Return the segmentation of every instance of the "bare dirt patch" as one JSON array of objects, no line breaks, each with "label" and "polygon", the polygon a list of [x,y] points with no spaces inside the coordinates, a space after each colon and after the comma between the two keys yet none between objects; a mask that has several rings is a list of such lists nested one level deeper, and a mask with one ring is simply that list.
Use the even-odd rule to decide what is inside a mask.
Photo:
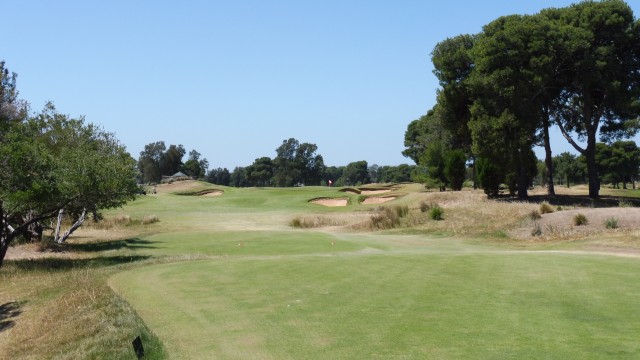
[{"label": "bare dirt patch", "polygon": [[[510,234],[514,237],[520,239],[530,239],[534,237],[533,232],[536,223],[542,233],[537,236],[558,236],[562,237],[583,236],[593,234],[605,231],[614,231],[606,228],[605,221],[609,219],[615,219],[617,222],[617,228],[621,230],[627,230],[638,229],[640,226],[640,208],[620,207],[613,208],[579,208],[570,210],[558,211],[542,215],[541,219],[527,221],[521,226],[511,231]],[[588,224],[577,226],[574,223],[574,217],[578,214],[582,214],[587,218]]]},{"label": "bare dirt patch", "polygon": [[368,197],[362,201],[362,204],[366,205],[373,204],[380,204],[396,199],[396,197],[394,196],[391,196],[387,197]]},{"label": "bare dirt patch", "polygon": [[324,206],[331,207],[347,206],[348,202],[348,198],[320,198],[318,199],[314,199],[310,201],[311,203]]}]

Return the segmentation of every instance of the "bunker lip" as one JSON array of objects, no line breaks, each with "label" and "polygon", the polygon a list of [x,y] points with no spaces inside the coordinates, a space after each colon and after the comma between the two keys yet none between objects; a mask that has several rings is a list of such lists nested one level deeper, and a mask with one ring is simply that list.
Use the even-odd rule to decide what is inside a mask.
[{"label": "bunker lip", "polygon": [[348,198],[316,198],[309,201],[311,203],[324,206],[331,207],[347,206],[348,202]]},{"label": "bunker lip", "polygon": [[388,196],[384,197],[368,197],[361,202],[361,203],[365,205],[374,204],[379,204],[394,200],[398,197],[395,196]]},{"label": "bunker lip", "polygon": [[204,190],[195,192],[183,193],[179,195],[192,196],[220,196],[224,194],[224,191],[217,189],[206,189],[208,190]]}]

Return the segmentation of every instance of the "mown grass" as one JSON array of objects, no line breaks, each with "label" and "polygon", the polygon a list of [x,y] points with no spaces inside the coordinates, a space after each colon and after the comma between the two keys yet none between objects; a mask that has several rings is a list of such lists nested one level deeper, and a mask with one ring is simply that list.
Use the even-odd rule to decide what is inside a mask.
[{"label": "mown grass", "polygon": [[[484,358],[526,358],[632,359],[640,357],[636,336],[640,327],[640,311],[635,305],[640,294],[640,262],[636,259],[517,250],[530,248],[507,238],[504,231],[528,218],[540,204],[487,200],[481,191],[445,192],[424,192],[421,185],[406,185],[393,190],[404,195],[382,207],[403,221],[397,228],[372,231],[367,222],[379,206],[358,204],[357,195],[319,187],[288,189],[253,188],[249,189],[222,188],[223,196],[179,196],[168,191],[145,196],[121,209],[105,213],[108,219],[133,219],[127,224],[115,224],[107,230],[89,226],[76,233],[63,248],[65,252],[40,259],[8,260],[0,273],[0,358],[135,358],[130,341],[141,334],[148,358],[263,358],[267,359],[332,358],[336,359],[405,358],[467,359]],[[350,197],[350,206],[327,208],[307,203],[313,197]],[[429,220],[428,208],[437,203],[445,212],[443,221]],[[313,224],[306,229],[292,228],[291,223],[293,218]],[[212,186],[196,182],[193,191],[206,191]],[[151,214],[155,220],[143,225],[141,219]],[[626,236],[624,241],[639,242],[640,237]],[[181,183],[181,193],[193,190]],[[580,249],[579,243],[567,249]]]},{"label": "mown grass", "polygon": [[405,358],[467,359],[478,358],[516,358],[520,359],[561,358],[600,359],[609,357],[633,359],[640,355],[637,345],[637,330],[640,325],[640,309],[633,305],[640,294],[640,261],[556,254],[477,254],[385,254],[332,257],[201,261],[143,267],[117,276],[112,280],[166,343],[172,357],[194,358],[204,354],[212,358],[344,359]]}]

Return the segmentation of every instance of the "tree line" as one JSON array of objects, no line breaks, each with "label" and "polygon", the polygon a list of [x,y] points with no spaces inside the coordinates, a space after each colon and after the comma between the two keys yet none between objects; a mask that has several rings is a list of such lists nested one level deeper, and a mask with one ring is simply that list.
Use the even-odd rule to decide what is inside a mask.
[{"label": "tree line", "polygon": [[375,164],[370,166],[365,160],[352,162],[344,166],[326,166],[322,156],[317,153],[317,145],[309,143],[300,143],[296,138],[290,138],[283,141],[281,145],[276,149],[276,156],[272,158],[266,156],[258,158],[250,165],[245,167],[235,167],[231,172],[226,168],[217,168],[210,170],[205,178],[208,182],[220,185],[239,187],[264,186],[273,186],[284,187],[306,185],[320,185],[353,186],[375,182],[409,182],[420,172],[418,167],[405,164],[397,166],[379,166]]},{"label": "tree line", "polygon": [[179,172],[194,178],[201,178],[205,176],[209,166],[207,158],[201,158],[201,154],[195,150],[190,151],[187,161],[183,162],[186,151],[183,145],[171,145],[167,148],[164,141],[159,141],[153,143],[147,144],[144,149],[140,154],[138,161],[139,181],[142,183],[157,183],[161,181],[163,176],[171,176]]},{"label": "tree line", "polygon": [[[16,241],[42,241],[44,230],[51,230],[54,235],[52,240],[61,243],[90,216],[95,220],[101,219],[100,210],[120,206],[133,199],[138,191],[135,161],[113,134],[85,121],[84,117],[74,118],[58,112],[52,103],[47,103],[41,112],[31,113],[27,102],[18,98],[16,83],[17,75],[6,68],[4,61],[0,61],[0,267],[10,245]],[[72,226],[63,232],[62,225],[64,219],[71,220]]]},{"label": "tree line", "polygon": [[[599,2],[587,1],[563,8],[550,8],[533,15],[514,15],[501,17],[484,26],[479,34],[455,36],[438,43],[431,54],[435,74],[439,81],[436,105],[425,115],[409,124],[405,136],[405,149],[403,154],[429,170],[429,179],[442,187],[459,188],[459,177],[468,162],[472,165],[474,178],[489,196],[497,196],[500,184],[507,184],[511,192],[524,199],[538,169],[533,146],[544,145],[548,193],[554,195],[553,160],[549,136],[549,127],[556,126],[575,150],[583,157],[591,199],[599,196],[601,173],[598,169],[598,133],[602,142],[608,144],[635,135],[640,128],[640,24],[625,1],[606,0]],[[575,139],[586,141],[586,146],[581,146]]]}]

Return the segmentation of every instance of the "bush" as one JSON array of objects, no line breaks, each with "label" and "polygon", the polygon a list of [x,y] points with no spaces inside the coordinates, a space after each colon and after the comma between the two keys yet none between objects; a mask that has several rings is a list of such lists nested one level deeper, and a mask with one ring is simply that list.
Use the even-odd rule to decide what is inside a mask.
[{"label": "bush", "polygon": [[397,213],[397,212],[389,208],[383,207],[379,213],[371,216],[370,220],[372,229],[390,229],[395,227],[400,224],[400,218]]},{"label": "bush", "polygon": [[584,214],[579,213],[574,216],[573,221],[574,225],[577,226],[587,225],[588,224],[588,220]]},{"label": "bush", "polygon": [[403,218],[408,215],[409,211],[409,210],[408,206],[404,205],[406,206],[395,206],[394,209],[396,213],[399,218]]},{"label": "bush", "polygon": [[429,217],[434,220],[443,220],[443,210],[439,205],[435,204],[436,205],[432,206],[429,212]]},{"label": "bush", "polygon": [[419,205],[421,212],[426,212],[430,209],[430,205],[424,201],[421,201]]},{"label": "bush", "polygon": [[539,211],[537,210],[532,210],[529,215],[530,219],[533,220],[537,220],[541,218],[541,215]]},{"label": "bush", "polygon": [[444,172],[445,176],[451,187],[453,191],[458,191],[462,189],[465,178],[466,172],[466,167],[467,157],[463,151],[459,150],[453,150],[445,154],[444,162],[445,160]]},{"label": "bush", "polygon": [[605,227],[609,229],[614,229],[618,228],[618,221],[615,217],[611,217],[611,218],[606,219],[604,223]]},{"label": "bush", "polygon": [[541,203],[539,212],[542,214],[553,213],[554,211],[553,207],[547,202],[545,201]]},{"label": "bush", "polygon": [[504,176],[502,175],[503,173],[497,166],[488,159],[482,158],[478,158],[476,162],[477,175],[477,179],[480,183],[485,193],[490,197],[494,197],[499,195],[499,188]]}]

